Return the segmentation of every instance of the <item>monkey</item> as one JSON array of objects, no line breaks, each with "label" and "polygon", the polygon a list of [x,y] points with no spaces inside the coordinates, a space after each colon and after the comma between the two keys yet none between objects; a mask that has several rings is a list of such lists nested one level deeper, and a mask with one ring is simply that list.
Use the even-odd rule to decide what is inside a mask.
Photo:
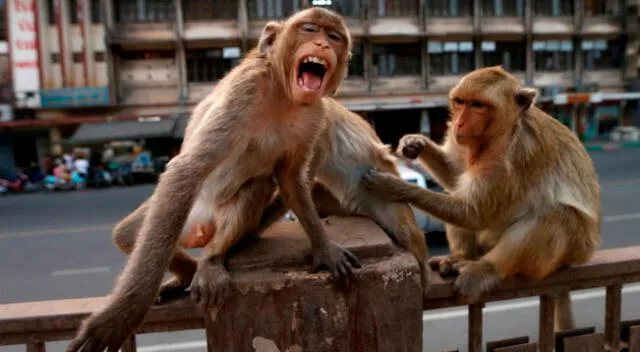
[{"label": "monkey", "polygon": [[[383,144],[372,127],[356,113],[350,111],[333,98],[326,97],[329,124],[316,146],[315,156],[316,160],[315,181],[312,191],[313,200],[319,215],[324,218],[330,215],[347,216],[354,215],[372,218],[392,240],[411,252],[418,262],[420,268],[423,293],[428,293],[430,286],[429,278],[431,270],[427,264],[428,248],[424,232],[418,228],[412,209],[408,204],[397,202],[389,202],[379,198],[362,188],[360,179],[371,166],[400,177],[396,164],[397,158],[393,156],[388,145]],[[197,248],[214,237],[215,229],[214,224],[199,224],[197,229],[185,236],[185,248]],[[283,216],[288,209],[280,197],[276,197],[264,213],[269,215],[263,219],[258,234]]]},{"label": "monkey", "polygon": [[[455,286],[459,293],[472,300],[477,300],[481,294],[492,289],[503,279],[518,275],[539,280],[561,267],[587,263],[601,242],[600,189],[593,161],[573,132],[534,104],[538,91],[525,86],[499,65],[475,70],[464,76],[449,92],[450,123],[443,145],[437,145],[424,135],[412,133],[401,138],[396,153],[410,159],[417,159],[444,189],[445,193],[426,190],[385,173],[373,169],[363,176],[364,186],[380,197],[392,201],[407,202],[445,222],[451,255],[430,258],[429,265],[443,275],[458,273]],[[555,331],[572,328],[574,323],[569,291],[557,296]]]},{"label": "monkey", "polygon": [[[212,92],[197,105],[188,122],[180,152],[166,166],[153,193],[130,217],[142,217],[142,223],[131,248],[131,253],[104,306],[83,321],[66,351],[116,351],[142,322],[149,308],[156,298],[165,269],[174,269],[174,283],[190,282],[189,288],[192,299],[201,309],[220,308],[231,293],[230,273],[225,269],[225,255],[244,235],[257,228],[264,211],[278,189],[284,202],[297,216],[311,244],[312,268],[326,266],[336,281],[346,283],[355,278],[354,270],[361,266],[357,257],[340,245],[329,240],[322,222],[315,210],[311,199],[310,182],[315,143],[327,125],[325,101],[321,99],[337,88],[345,75],[351,54],[351,38],[343,19],[337,13],[321,8],[310,8],[292,15],[282,23],[270,22],[265,25],[260,42],[213,88]],[[193,224],[211,221],[215,224],[215,235],[204,248],[200,259],[195,261],[176,246],[181,237],[193,229]],[[178,276],[194,273],[190,279]],[[177,265],[186,265],[179,270],[175,270]]]}]

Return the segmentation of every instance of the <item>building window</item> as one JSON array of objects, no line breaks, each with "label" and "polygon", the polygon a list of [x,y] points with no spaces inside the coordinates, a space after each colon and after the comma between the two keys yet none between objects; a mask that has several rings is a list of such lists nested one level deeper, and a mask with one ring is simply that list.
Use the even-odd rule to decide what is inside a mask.
[{"label": "building window", "polygon": [[484,41],[481,45],[483,56],[483,62],[484,66],[493,66],[502,65],[504,69],[510,72],[522,72],[526,70],[526,42],[504,42]]},{"label": "building window", "polygon": [[238,15],[238,0],[183,0],[184,16],[186,21],[210,20],[215,19],[237,19]]},{"label": "building window", "polygon": [[175,19],[175,15],[174,0],[117,0],[116,4],[117,12],[116,14],[118,23],[161,22],[173,22]]},{"label": "building window", "polygon": [[6,41],[7,39],[5,13],[5,7],[4,2],[3,4],[0,8],[0,41]]},{"label": "building window", "polygon": [[534,15],[551,16],[573,16],[574,10],[573,1],[561,0],[534,0]]},{"label": "building window", "polygon": [[536,71],[568,71],[573,69],[573,56],[574,52],[573,43],[571,40],[556,41],[552,40],[550,41],[534,41],[533,46],[535,66]]},{"label": "building window", "polygon": [[352,55],[351,59],[349,63],[348,72],[348,77],[364,77],[364,67],[363,44],[355,44],[352,49]]},{"label": "building window", "polygon": [[409,43],[407,44],[381,44],[372,46],[373,58],[373,74],[376,76],[391,76],[416,75],[420,75],[420,50],[419,44]]},{"label": "building window", "polygon": [[475,67],[475,63],[474,46],[472,41],[454,42],[444,42],[434,41],[428,43],[427,50],[429,55],[430,71],[433,76],[456,75],[464,74],[472,71]]},{"label": "building window", "polygon": [[292,14],[299,9],[301,0],[248,0],[247,4],[248,8],[248,15],[250,19],[264,19],[285,18]]},{"label": "building window", "polygon": [[524,16],[524,4],[525,0],[483,0],[482,4],[483,6],[483,16],[494,16],[498,17],[507,16]]},{"label": "building window", "polygon": [[473,15],[473,1],[465,0],[436,0],[428,2],[428,8],[429,16],[436,17],[446,17],[465,16],[469,16]]},{"label": "building window", "polygon": [[311,0],[310,2],[312,6],[322,7],[330,9],[346,17],[360,17],[360,0]]},{"label": "building window", "polygon": [[99,51],[95,52],[94,53],[93,55],[95,63],[96,62],[106,62],[106,57],[105,52]]},{"label": "building window", "polygon": [[583,51],[583,62],[584,68],[589,70],[608,69],[616,69],[622,67],[622,60],[625,53],[625,46],[623,40],[611,40],[602,39],[598,40],[582,40],[581,47]]},{"label": "building window", "polygon": [[91,0],[91,19],[92,23],[101,23],[102,19],[101,14],[102,13],[101,8],[101,1],[99,0]]},{"label": "building window", "polygon": [[171,50],[156,50],[154,51],[124,51],[120,53],[120,57],[122,61],[145,60],[175,59],[175,51]]},{"label": "building window", "polygon": [[414,17],[418,16],[419,12],[419,0],[374,0],[371,5],[372,13],[372,17],[405,17],[410,16]]},{"label": "building window", "polygon": [[622,7],[622,0],[584,0],[584,6],[585,16],[615,16],[620,15]]},{"label": "building window", "polygon": [[187,78],[188,82],[211,82],[219,80],[225,76],[234,66],[236,66],[241,58],[241,52],[239,47],[227,47],[223,48],[199,49],[186,50]]},{"label": "building window", "polygon": [[48,0],[46,1],[47,11],[47,16],[48,22],[51,26],[52,25],[56,24],[55,14],[55,10],[54,1],[56,0]]},{"label": "building window", "polygon": [[68,9],[70,21],[73,25],[78,23],[78,17],[77,0],[69,0],[68,3]]}]

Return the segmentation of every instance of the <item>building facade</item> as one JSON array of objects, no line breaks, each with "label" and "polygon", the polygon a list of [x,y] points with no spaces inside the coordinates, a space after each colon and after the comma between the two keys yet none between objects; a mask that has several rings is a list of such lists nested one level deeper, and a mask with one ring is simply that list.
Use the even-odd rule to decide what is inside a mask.
[{"label": "building facade", "polygon": [[446,92],[461,76],[475,68],[500,64],[527,84],[541,89],[541,105],[586,140],[596,139],[618,124],[640,124],[637,114],[640,91],[638,84],[638,56],[639,38],[637,1],[619,0],[6,0],[6,7],[14,111],[10,121],[0,121],[0,134],[13,136],[14,147],[22,137],[32,142],[27,158],[39,157],[46,151],[60,152],[65,143],[82,125],[124,119],[136,125],[140,117],[166,119],[189,112],[257,41],[264,25],[269,20],[283,18],[305,6],[323,6],[336,10],[345,17],[355,44],[349,73],[337,95],[340,101],[372,123],[383,141],[394,144],[405,133],[427,132],[439,140],[446,127]]}]

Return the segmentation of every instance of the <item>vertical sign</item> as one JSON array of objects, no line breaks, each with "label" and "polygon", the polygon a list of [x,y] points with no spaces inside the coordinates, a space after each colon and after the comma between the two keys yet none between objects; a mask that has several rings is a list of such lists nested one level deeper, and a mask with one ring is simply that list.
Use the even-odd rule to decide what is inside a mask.
[{"label": "vertical sign", "polygon": [[36,11],[35,0],[6,0],[7,10],[8,15],[9,41],[11,56],[11,64],[13,88],[17,100],[15,105],[23,107],[39,107],[39,72],[36,17]]}]

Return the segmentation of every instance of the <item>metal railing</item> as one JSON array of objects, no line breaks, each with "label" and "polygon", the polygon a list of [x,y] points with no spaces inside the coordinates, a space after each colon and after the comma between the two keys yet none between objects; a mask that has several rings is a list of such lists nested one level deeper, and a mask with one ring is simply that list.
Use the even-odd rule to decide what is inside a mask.
[{"label": "metal railing", "polygon": [[[636,320],[621,321],[622,288],[625,283],[640,282],[640,246],[598,251],[588,264],[559,270],[543,280],[536,283],[524,280],[514,280],[502,283],[500,287],[483,296],[480,303],[469,303],[455,293],[452,279],[443,279],[435,274],[431,289],[423,303],[424,310],[430,310],[467,305],[469,310],[468,324],[468,352],[483,351],[483,308],[485,303],[527,297],[540,296],[539,321],[539,336],[537,342],[530,342],[528,337],[515,337],[511,339],[486,343],[486,351],[506,352],[529,351],[620,351],[624,348],[631,352],[640,351],[640,310]],[[21,344],[27,346],[27,351],[45,351],[45,342],[67,340],[73,337],[82,319],[97,309],[105,302],[105,297],[19,303],[0,305],[0,346]],[[605,333],[596,333],[594,328],[580,328],[554,334],[554,295],[561,292],[595,288],[606,287],[606,312],[604,317]],[[152,307],[137,334],[180,331],[205,328],[204,314],[186,298],[167,305]],[[136,351],[136,340],[134,335],[123,348],[123,352]]]}]

